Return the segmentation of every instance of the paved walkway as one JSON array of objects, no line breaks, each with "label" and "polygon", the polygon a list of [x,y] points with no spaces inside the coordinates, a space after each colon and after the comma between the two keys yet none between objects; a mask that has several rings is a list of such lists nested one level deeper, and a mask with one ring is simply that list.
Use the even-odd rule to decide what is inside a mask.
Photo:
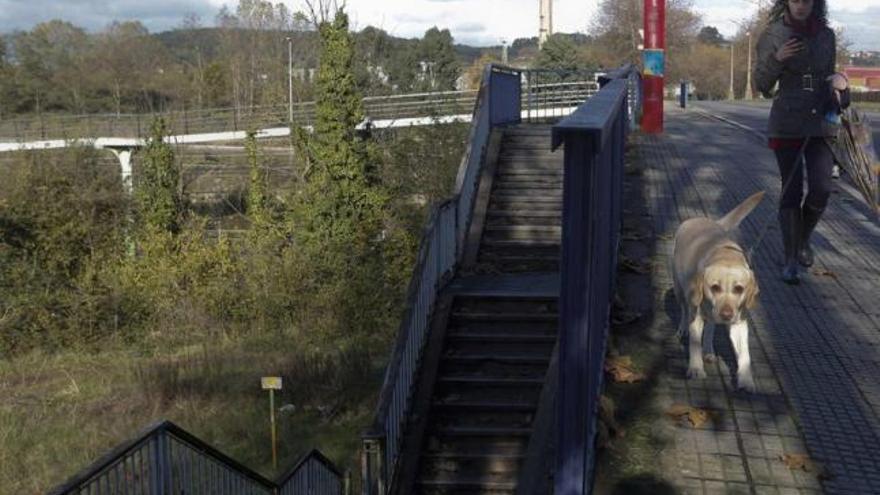
[{"label": "paved walkway", "polygon": [[[697,429],[674,428],[674,444],[661,462],[673,470],[668,477],[682,493],[793,493],[880,494],[880,225],[867,217],[867,210],[846,192],[836,193],[814,237],[818,261],[799,287],[789,287],[779,280],[782,246],[775,219],[779,188],[774,156],[754,135],[696,112],[668,108],[664,135],[636,137],[639,154],[648,166],[644,176],[648,202],[658,239],[658,255],[654,262],[658,313],[667,313],[656,324],[669,325],[669,338],[664,341],[667,367],[658,382],[659,401],[667,406],[675,402],[710,407],[720,412],[719,420]],[[772,226],[752,259],[761,286],[760,303],[752,315],[751,353],[759,393],[752,395],[732,391],[729,363],[733,357],[725,331],[716,332],[716,348],[722,357],[715,366],[707,366],[707,380],[685,381],[686,354],[672,334],[678,311],[668,300],[670,283],[666,265],[673,231],[683,219],[700,215],[720,215],[757,190],[767,189],[765,200],[741,226],[742,245],[751,247],[761,228],[769,222]],[[788,468],[780,458],[781,454],[805,453],[825,467],[827,477]]]}]

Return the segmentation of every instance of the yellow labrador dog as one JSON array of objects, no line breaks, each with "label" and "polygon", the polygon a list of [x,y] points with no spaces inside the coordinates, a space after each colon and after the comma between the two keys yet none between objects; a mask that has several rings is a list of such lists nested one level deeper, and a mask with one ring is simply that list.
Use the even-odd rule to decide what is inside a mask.
[{"label": "yellow labrador dog", "polygon": [[679,303],[682,317],[678,330],[678,337],[689,334],[689,360],[687,378],[705,378],[703,351],[705,347],[707,359],[714,359],[713,337],[715,325],[730,325],[730,337],[737,361],[737,387],[751,392],[755,391],[748,346],[748,324],[744,310],[754,306],[759,289],[756,278],[749,266],[743,249],[732,239],[731,233],[765,196],[762,191],[751,196],[718,220],[702,217],[688,219],[680,225],[675,234],[671,269],[676,299]]}]

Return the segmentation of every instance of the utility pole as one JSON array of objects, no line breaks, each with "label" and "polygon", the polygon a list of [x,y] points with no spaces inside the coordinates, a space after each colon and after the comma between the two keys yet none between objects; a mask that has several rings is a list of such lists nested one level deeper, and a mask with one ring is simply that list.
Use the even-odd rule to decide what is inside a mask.
[{"label": "utility pole", "polygon": [[293,98],[292,79],[292,37],[288,36],[286,39],[288,43],[288,88],[289,86],[288,103],[289,110],[288,112],[289,124],[293,124],[293,115],[292,102]]},{"label": "utility pole", "polygon": [[643,131],[647,133],[663,133],[663,98],[665,63],[665,0],[644,0],[644,48],[642,53],[643,63],[643,89],[644,93],[643,110],[641,125]]},{"label": "utility pole", "polygon": [[502,47],[502,55],[501,60],[503,64],[507,64],[508,62],[508,50],[507,43],[505,39],[501,39]]},{"label": "utility pole", "polygon": [[751,58],[752,54],[751,41],[751,30],[746,32],[748,43],[748,49],[746,79],[747,79],[744,97],[745,100],[753,100],[753,93],[751,85]]},{"label": "utility pole", "polygon": [[734,43],[735,42],[731,41],[730,46],[730,70],[729,85],[728,100],[735,100],[734,89]]}]

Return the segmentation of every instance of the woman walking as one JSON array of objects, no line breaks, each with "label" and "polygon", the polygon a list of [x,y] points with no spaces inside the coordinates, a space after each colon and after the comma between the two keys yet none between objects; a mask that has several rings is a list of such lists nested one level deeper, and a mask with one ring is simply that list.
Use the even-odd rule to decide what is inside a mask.
[{"label": "woman walking", "polygon": [[[849,93],[847,79],[836,71],[836,42],[834,33],[828,26],[826,0],[777,0],[771,9],[769,23],[757,43],[757,61],[754,72],[757,87],[765,97],[773,97],[768,126],[769,146],[775,153],[783,187],[778,215],[783,241],[785,258],[782,279],[789,284],[799,284],[798,264],[808,267],[813,264],[813,252],[809,243],[811,235],[824,211],[831,193],[833,157],[828,140],[836,138],[840,109],[849,105]],[[807,193],[803,189],[804,171],[807,177]]]}]

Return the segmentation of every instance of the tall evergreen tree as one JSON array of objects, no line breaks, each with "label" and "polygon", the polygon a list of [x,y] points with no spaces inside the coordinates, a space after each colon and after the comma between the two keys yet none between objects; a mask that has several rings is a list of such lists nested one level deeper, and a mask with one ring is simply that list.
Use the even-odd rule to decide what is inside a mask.
[{"label": "tall evergreen tree", "polygon": [[142,169],[136,182],[135,195],[139,218],[142,226],[154,231],[165,231],[175,233],[179,230],[182,208],[182,199],[179,191],[180,183],[180,175],[171,146],[163,141],[167,133],[164,120],[158,117],[152,124],[151,137],[143,151],[144,155]]},{"label": "tall evergreen tree", "polygon": [[367,145],[355,128],[363,121],[364,112],[361,95],[356,87],[353,66],[354,44],[348,29],[348,16],[340,9],[332,21],[323,22],[318,26],[321,42],[321,55],[316,84],[316,117],[313,134],[308,134],[300,128],[296,128],[295,143],[300,153],[307,158],[306,187],[299,199],[296,218],[298,236],[305,242],[323,250],[337,248],[352,254],[377,234],[381,226],[384,197],[371,181],[372,166]]}]

